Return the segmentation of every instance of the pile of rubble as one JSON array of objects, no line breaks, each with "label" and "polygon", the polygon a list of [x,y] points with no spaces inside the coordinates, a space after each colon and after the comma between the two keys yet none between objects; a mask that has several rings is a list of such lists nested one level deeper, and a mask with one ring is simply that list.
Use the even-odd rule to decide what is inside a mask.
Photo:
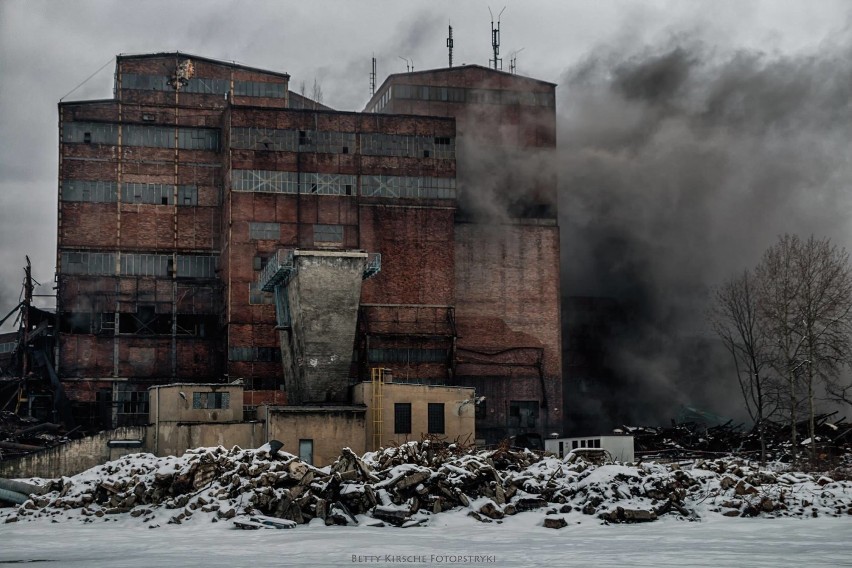
[{"label": "pile of rubble", "polygon": [[62,429],[59,425],[27,417],[21,417],[14,413],[0,410],[0,460],[13,458],[67,442],[68,438],[58,432]]},{"label": "pile of rubble", "polygon": [[[678,458],[733,454],[758,456],[760,452],[760,437],[756,427],[748,431],[730,421],[726,423],[709,427],[699,422],[689,422],[673,423],[671,427],[624,426],[615,432],[634,435],[636,455],[648,459]],[[838,418],[836,413],[815,416],[816,442],[819,454],[816,461],[826,462],[837,461],[844,456],[852,453],[852,423],[846,422],[845,417]],[[789,461],[791,456],[791,425],[766,420],[764,427],[768,460]],[[797,438],[801,446],[796,453],[804,457],[809,450],[808,427],[807,419],[797,423]]]},{"label": "pile of rubble", "polygon": [[691,520],[710,513],[743,516],[807,516],[852,514],[852,482],[839,479],[766,471],[733,458],[687,464],[595,465],[572,453],[564,459],[505,448],[485,452],[425,440],[359,456],[347,448],[332,466],[319,469],[269,445],[256,450],[206,448],[190,451],[181,457],[156,457],[150,454],[132,454],[74,476],[54,481],[46,494],[33,494],[15,509],[6,509],[5,522],[43,518],[57,519],[76,518],[91,522],[125,514],[149,523],[152,528],[164,523],[178,524],[200,518],[215,521],[233,519],[244,528],[289,527],[315,520],[326,525],[368,525],[410,527],[425,523],[434,515],[453,510],[487,524],[527,511],[538,512],[544,525],[556,528],[591,517],[607,522],[641,522],[669,514]]}]

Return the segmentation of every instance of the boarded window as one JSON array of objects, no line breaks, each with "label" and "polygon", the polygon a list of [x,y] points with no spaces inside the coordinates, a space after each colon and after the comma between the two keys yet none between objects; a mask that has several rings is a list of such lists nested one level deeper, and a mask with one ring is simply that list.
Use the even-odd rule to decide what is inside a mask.
[{"label": "boarded window", "polygon": [[343,225],[328,225],[316,224],[314,227],[314,243],[343,243]]},{"label": "boarded window", "polygon": [[411,403],[395,403],[394,408],[394,434],[410,434],[412,430],[412,422]]},{"label": "boarded window", "polygon": [[445,434],[445,405],[442,403],[428,403],[428,433],[433,434]]},{"label": "boarded window", "polygon": [[280,238],[280,223],[262,222],[249,222],[249,235],[251,240],[271,240],[278,241]]}]

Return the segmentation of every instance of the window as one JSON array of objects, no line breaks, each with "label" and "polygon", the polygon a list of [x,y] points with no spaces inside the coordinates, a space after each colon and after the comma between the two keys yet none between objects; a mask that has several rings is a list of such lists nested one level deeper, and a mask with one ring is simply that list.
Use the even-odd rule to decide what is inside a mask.
[{"label": "window", "polygon": [[177,271],[176,276],[179,278],[214,278],[215,274],[218,257],[209,255],[177,255]]},{"label": "window", "polygon": [[280,351],[274,347],[230,347],[228,351],[228,357],[229,361],[260,362],[276,362],[280,360]]},{"label": "window", "polygon": [[274,295],[270,292],[264,292],[261,288],[259,283],[255,282],[251,282],[249,285],[249,305],[269,305],[274,304]]},{"label": "window", "polygon": [[17,342],[8,342],[4,343],[0,343],[0,354],[10,353],[15,350],[16,346],[17,346]]},{"label": "window", "polygon": [[343,242],[343,225],[326,225],[316,224],[314,227],[314,243],[330,243],[335,244]]},{"label": "window", "polygon": [[121,254],[120,263],[120,275],[127,276],[169,277],[169,263],[172,257],[168,255],[144,254]]},{"label": "window", "polygon": [[299,439],[299,458],[304,462],[310,465],[313,465],[313,439]]},{"label": "window", "polygon": [[278,241],[280,237],[280,224],[272,222],[249,222],[249,235],[251,240],[271,240]]},{"label": "window", "polygon": [[286,92],[286,83],[276,83],[249,81],[234,81],[234,96],[262,97],[279,98],[285,98]]},{"label": "window", "polygon": [[445,434],[445,422],[444,403],[428,403],[428,433],[433,434]]},{"label": "window", "polygon": [[538,415],[539,405],[538,401],[510,401],[509,412],[509,427],[532,428],[536,427],[536,423]]},{"label": "window", "polygon": [[296,194],[298,191],[298,174],[294,172],[255,170],[232,170],[231,174],[232,178],[232,187],[233,191],[244,192],[254,192],[283,193]]},{"label": "window", "polygon": [[242,127],[235,127],[231,129],[231,144],[232,148],[248,149],[264,151],[296,151],[298,148],[297,139],[298,131],[290,130],[264,128]]},{"label": "window", "polygon": [[456,178],[421,177],[366,175],[362,177],[361,194],[365,196],[396,198],[419,198],[442,199],[456,199]]},{"label": "window", "polygon": [[114,203],[117,201],[117,183],[109,181],[75,180],[62,180],[62,200],[68,202]]},{"label": "window", "polygon": [[448,359],[448,350],[444,349],[391,348],[386,348],[382,349],[370,349],[368,353],[370,362],[382,363],[387,362],[418,363],[446,363]]},{"label": "window", "polygon": [[352,175],[334,174],[306,173],[301,173],[300,193],[307,194],[330,195],[352,195],[352,189],[356,184],[356,176]]},{"label": "window", "polygon": [[71,274],[94,275],[113,275],[115,272],[115,253],[79,252],[63,252],[61,255],[61,268],[64,273]]},{"label": "window", "polygon": [[411,434],[411,403],[395,403],[394,408],[394,434]]},{"label": "window", "polygon": [[228,409],[230,392],[193,392],[193,409]]}]

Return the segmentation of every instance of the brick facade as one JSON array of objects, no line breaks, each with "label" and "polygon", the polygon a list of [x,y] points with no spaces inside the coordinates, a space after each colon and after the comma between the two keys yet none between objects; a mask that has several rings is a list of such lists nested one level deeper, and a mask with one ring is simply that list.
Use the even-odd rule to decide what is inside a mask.
[{"label": "brick facade", "polygon": [[[555,178],[540,167],[533,177],[524,172],[497,172],[509,185],[499,219],[466,211],[463,200],[485,185],[470,149],[481,142],[502,152],[543,153],[555,148],[554,85],[473,66],[389,77],[363,113],[291,108],[287,75],[181,54],[118,57],[114,100],[60,103],[58,306],[61,331],[58,370],[73,400],[86,400],[92,383],[126,390],[157,382],[245,380],[246,388],[281,393],[283,384],[274,301],[255,286],[261,269],[276,252],[285,248],[359,250],[383,255],[380,274],[364,282],[350,377],[365,380],[372,366],[388,367],[397,381],[474,386],[487,397],[476,427],[490,443],[515,433],[558,429],[562,419],[559,308],[559,239],[555,216]],[[391,96],[394,85],[453,89],[456,102],[424,100]],[[516,400],[534,419],[517,422]],[[375,106],[386,91],[388,102],[380,109]]]}]

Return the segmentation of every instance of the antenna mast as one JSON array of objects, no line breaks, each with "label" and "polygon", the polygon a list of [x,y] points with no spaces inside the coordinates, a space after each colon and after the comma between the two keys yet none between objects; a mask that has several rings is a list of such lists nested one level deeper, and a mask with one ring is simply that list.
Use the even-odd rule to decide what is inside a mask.
[{"label": "antenna mast", "polygon": [[376,71],[376,59],[373,55],[372,60],[372,70],[370,76],[370,91],[371,97],[375,95],[377,74]]},{"label": "antenna mast", "polygon": [[500,38],[500,19],[505,8],[505,5],[498,15],[497,24],[496,29],[494,26],[494,17],[489,6],[489,12],[491,15],[492,39],[493,59],[489,60],[495,70],[502,70],[502,60],[499,56]]},{"label": "antenna mast", "polygon": [[413,59],[410,59],[400,56],[397,57],[399,58],[406,62],[406,68],[407,72],[413,72],[414,70],[414,63]]},{"label": "antenna mast", "polygon": [[449,67],[452,68],[453,64],[453,29],[451,25],[448,25],[449,32],[446,44],[448,48],[449,62]]},{"label": "antenna mast", "polygon": [[510,72],[513,74],[517,73],[516,72],[516,68],[517,56],[524,48],[519,49],[521,50],[517,50],[513,52],[511,57],[510,60]]}]

